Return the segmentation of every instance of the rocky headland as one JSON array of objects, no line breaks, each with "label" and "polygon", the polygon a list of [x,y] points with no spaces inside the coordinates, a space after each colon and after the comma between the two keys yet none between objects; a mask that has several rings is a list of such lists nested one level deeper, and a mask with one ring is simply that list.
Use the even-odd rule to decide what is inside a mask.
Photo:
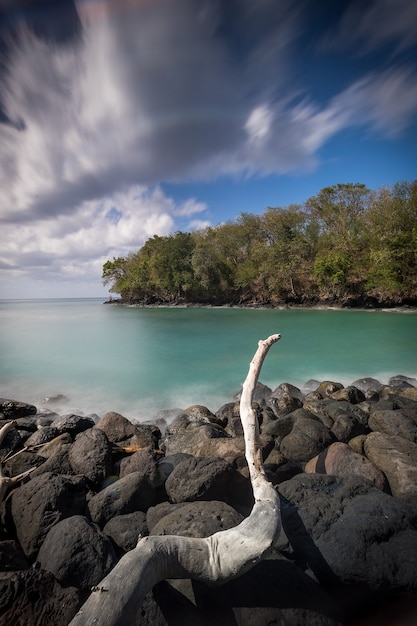
[{"label": "rocky headland", "polygon": [[[284,626],[399,625],[417,623],[417,380],[396,375],[386,386],[374,378],[358,379],[348,386],[332,381],[308,381],[302,390],[284,382],[273,390],[258,382],[254,398],[266,473],[280,495],[283,528],[275,549],[267,558],[239,578],[214,589],[190,580],[166,581],[157,585],[142,605],[141,625],[245,626],[275,624]],[[0,525],[0,624],[66,626],[92,591],[125,553],[135,547],[139,537],[150,535],[178,535],[201,538],[237,525],[251,512],[253,501],[239,411],[239,397],[216,410],[199,405],[162,412],[149,422],[139,424],[111,411],[102,417],[55,413],[17,400],[0,399],[1,520]]]}]

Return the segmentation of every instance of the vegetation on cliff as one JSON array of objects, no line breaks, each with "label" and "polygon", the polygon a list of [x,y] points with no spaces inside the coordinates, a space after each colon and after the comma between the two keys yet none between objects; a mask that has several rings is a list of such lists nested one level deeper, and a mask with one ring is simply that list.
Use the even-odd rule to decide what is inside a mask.
[{"label": "vegetation on cliff", "polygon": [[397,182],[392,188],[383,187],[373,191],[360,184],[340,184],[324,188],[316,195],[300,205],[267,208],[262,215],[243,213],[235,220],[192,233],[178,232],[167,237],[153,236],[136,252],[106,262],[103,267],[103,282],[110,285],[110,292],[120,294],[124,302],[177,304],[182,303],[261,305],[302,304],[329,302],[348,305],[413,304],[417,303],[417,182]]}]

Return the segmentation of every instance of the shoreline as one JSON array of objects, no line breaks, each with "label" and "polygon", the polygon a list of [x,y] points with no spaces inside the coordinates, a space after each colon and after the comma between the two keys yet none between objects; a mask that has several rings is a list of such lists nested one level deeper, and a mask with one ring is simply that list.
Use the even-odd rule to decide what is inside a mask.
[{"label": "shoreline", "polygon": [[102,302],[108,304],[136,308],[159,309],[163,308],[172,309],[190,309],[195,308],[200,309],[233,309],[256,310],[302,310],[345,311],[380,312],[417,313],[417,305],[410,305],[406,304],[389,306],[385,304],[380,306],[348,306],[341,304],[318,303],[316,304],[295,304],[291,303],[285,304],[234,304],[230,303],[226,304],[190,303],[185,302],[175,303],[147,303],[123,301],[122,299],[113,299]]}]

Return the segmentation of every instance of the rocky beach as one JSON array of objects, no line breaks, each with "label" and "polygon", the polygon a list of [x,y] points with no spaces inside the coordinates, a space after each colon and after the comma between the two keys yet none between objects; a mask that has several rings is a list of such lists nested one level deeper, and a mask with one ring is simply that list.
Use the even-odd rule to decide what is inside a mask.
[{"label": "rocky beach", "polygon": [[[344,386],[336,381],[309,381],[301,388],[283,382],[274,390],[259,382],[253,396],[266,475],[280,495],[282,530],[272,553],[241,577],[215,588],[187,579],[160,582],[144,600],[137,624],[149,626],[184,625],[265,626],[270,623],[284,626],[391,625],[401,626],[417,620],[417,380],[398,375],[385,385],[373,378],[362,378]],[[0,399],[1,522],[0,527],[0,623],[26,626],[67,626],[91,593],[124,555],[135,547],[140,537],[170,535],[205,537],[237,525],[251,513],[253,499],[239,409],[239,397],[220,407],[194,406],[163,411],[144,424],[111,411],[102,416],[65,414],[14,399]]]}]

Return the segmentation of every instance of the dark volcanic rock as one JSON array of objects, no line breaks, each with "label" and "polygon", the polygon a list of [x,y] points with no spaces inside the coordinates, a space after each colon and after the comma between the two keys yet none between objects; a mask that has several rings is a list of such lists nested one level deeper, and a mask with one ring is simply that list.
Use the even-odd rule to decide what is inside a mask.
[{"label": "dark volcanic rock", "polygon": [[365,378],[358,379],[352,382],[352,386],[356,387],[364,393],[371,391],[379,392],[382,391],[383,387],[382,383],[378,380],[374,378],[368,377],[363,377]]},{"label": "dark volcanic rock", "polygon": [[34,446],[46,443],[52,440],[60,434],[60,432],[58,429],[51,426],[46,426],[36,430],[31,436],[26,440],[25,445],[30,446]]},{"label": "dark volcanic rock", "polygon": [[298,461],[302,462],[307,461],[329,446],[333,442],[335,438],[328,428],[319,421],[301,416],[295,420],[294,425],[290,433],[282,439],[280,449],[283,455],[290,461]]},{"label": "dark volcanic rock", "polygon": [[369,427],[374,431],[380,431],[388,435],[400,436],[412,442],[417,443],[417,414],[413,417],[407,413],[407,409],[398,409],[396,410],[377,410],[372,413],[369,418]]},{"label": "dark volcanic rock", "polygon": [[86,506],[86,491],[84,479],[80,477],[72,477],[45,473],[40,476],[33,478],[14,492],[12,496],[11,510],[18,539],[27,557],[34,558],[47,534],[52,527],[64,518],[77,514],[83,514]]},{"label": "dark volcanic rock", "polygon": [[108,521],[103,530],[104,534],[111,538],[117,546],[126,552],[136,547],[137,542],[139,538],[148,535],[148,529],[146,521],[148,515],[141,511],[137,511],[132,513],[123,515],[116,516]]},{"label": "dark volcanic rock", "polygon": [[123,416],[115,412],[109,412],[103,416],[97,424],[97,428],[103,430],[111,443],[116,444],[121,447],[130,447],[132,451],[150,447],[157,447],[158,441],[161,435],[160,431],[157,427],[152,425],[134,424]]},{"label": "dark volcanic rock", "polygon": [[23,570],[28,568],[28,563],[19,543],[13,540],[0,541],[0,572],[19,570]]},{"label": "dark volcanic rock", "polygon": [[53,526],[47,535],[36,558],[41,564],[42,568],[53,573],[56,579],[65,587],[71,586],[81,589],[85,589],[98,584],[116,563],[117,558],[110,540],[100,531],[96,525],[92,524],[83,516],[76,515],[65,519]]},{"label": "dark volcanic rock", "polygon": [[4,574],[0,574],[0,621],[1,625],[30,626],[67,626],[79,608],[82,602],[80,593],[77,589],[70,587],[63,589],[51,573],[40,570],[30,569],[23,571]]},{"label": "dark volcanic rock", "polygon": [[397,436],[390,436],[380,432],[372,432],[367,437],[364,443],[365,452],[368,459],[374,463],[386,475],[393,495],[399,498],[407,500],[416,505],[417,505],[417,444]]},{"label": "dark volcanic rock", "polygon": [[111,473],[113,464],[111,447],[107,437],[103,431],[97,428],[90,428],[77,436],[69,451],[69,460],[72,468],[75,474],[83,474],[93,484],[98,485]]},{"label": "dark volcanic rock", "polygon": [[4,416],[6,418],[19,418],[28,416],[35,415],[38,409],[33,405],[27,403],[14,400],[10,399],[0,398],[0,411]]},{"label": "dark volcanic rock", "polygon": [[95,424],[94,420],[90,417],[79,416],[74,414],[67,414],[55,418],[51,424],[51,428],[56,428],[59,434],[65,433],[69,433],[73,439],[78,434],[94,426]]},{"label": "dark volcanic rock", "polygon": [[360,476],[327,476],[316,474],[297,475],[291,480],[280,485],[283,525],[287,536],[293,547],[297,558],[306,561],[318,580],[325,585],[353,584],[362,583],[375,590],[405,591],[415,589],[417,566],[417,508],[384,493]]},{"label": "dark volcanic rock", "polygon": [[353,404],[357,404],[366,400],[365,395],[361,390],[354,386],[349,386],[332,393],[331,397],[339,401],[344,401]]},{"label": "dark volcanic rock", "polygon": [[152,529],[151,535],[179,535],[189,537],[207,537],[217,532],[236,526],[243,520],[243,516],[226,503],[219,501],[200,501],[187,503],[164,516]]},{"label": "dark volcanic rock", "polygon": [[164,477],[160,470],[159,465],[156,461],[152,450],[148,448],[149,449],[140,450],[124,458],[120,462],[120,478],[121,478],[133,472],[138,471],[147,476],[151,484],[155,487],[159,487],[164,481]]},{"label": "dark volcanic rock", "polygon": [[231,465],[224,460],[219,458],[192,458],[184,461],[177,465],[166,481],[165,488],[171,502],[176,503],[188,501],[203,500],[218,500],[227,501],[229,495],[229,485],[233,470]]},{"label": "dark volcanic rock", "polygon": [[94,496],[88,503],[88,508],[93,521],[103,527],[112,517],[129,513],[139,510],[145,512],[148,508],[154,504],[156,499],[155,490],[150,483],[146,475],[140,472],[133,472],[111,484]]}]

